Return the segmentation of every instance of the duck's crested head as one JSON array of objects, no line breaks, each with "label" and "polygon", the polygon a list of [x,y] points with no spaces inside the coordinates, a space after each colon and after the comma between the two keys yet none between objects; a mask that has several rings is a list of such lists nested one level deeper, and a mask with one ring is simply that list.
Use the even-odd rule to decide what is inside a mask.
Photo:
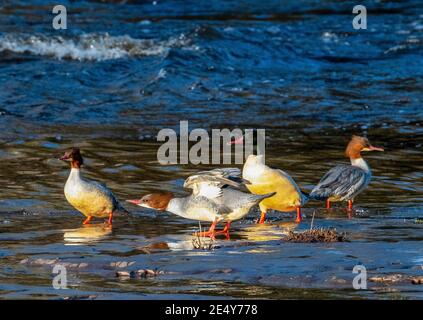
[{"label": "duck's crested head", "polygon": [[352,159],[356,159],[361,158],[361,152],[364,151],[384,151],[384,149],[379,147],[372,146],[367,138],[361,136],[353,135],[349,143],[348,144],[345,152],[346,156]]},{"label": "duck's crested head", "polygon": [[166,210],[170,201],[170,200],[174,198],[174,194],[171,192],[158,192],[154,193],[148,194],[139,199],[133,200],[126,200],[129,202],[137,205],[143,207],[157,210],[162,211]]},{"label": "duck's crested head", "polygon": [[65,151],[64,155],[61,158],[60,156],[60,160],[64,161],[68,161],[72,163],[71,164],[72,168],[80,168],[83,164],[83,159],[79,148],[73,147]]}]

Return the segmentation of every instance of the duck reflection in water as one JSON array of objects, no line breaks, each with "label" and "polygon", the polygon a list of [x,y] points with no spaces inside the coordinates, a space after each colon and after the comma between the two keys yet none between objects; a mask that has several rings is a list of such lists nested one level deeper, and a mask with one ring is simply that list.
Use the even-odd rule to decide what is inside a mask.
[{"label": "duck reflection in water", "polygon": [[102,224],[94,224],[84,225],[81,227],[74,229],[69,229],[65,231],[64,236],[65,243],[70,245],[74,245],[90,243],[104,239],[111,235],[112,231],[112,227],[109,225],[101,223]]}]

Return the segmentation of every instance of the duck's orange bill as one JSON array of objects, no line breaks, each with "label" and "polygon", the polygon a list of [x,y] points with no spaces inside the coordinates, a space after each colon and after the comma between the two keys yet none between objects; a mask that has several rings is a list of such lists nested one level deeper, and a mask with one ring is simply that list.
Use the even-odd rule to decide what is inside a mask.
[{"label": "duck's orange bill", "polygon": [[140,199],[137,199],[133,200],[126,200],[126,202],[129,202],[137,205],[141,203],[141,200]]},{"label": "duck's orange bill", "polygon": [[370,151],[384,151],[384,148],[372,146],[371,146],[367,149]]},{"label": "duck's orange bill", "polygon": [[242,135],[241,137],[235,138],[235,139],[228,142],[229,145],[235,144],[233,145],[242,144],[243,144],[244,140],[244,138]]}]

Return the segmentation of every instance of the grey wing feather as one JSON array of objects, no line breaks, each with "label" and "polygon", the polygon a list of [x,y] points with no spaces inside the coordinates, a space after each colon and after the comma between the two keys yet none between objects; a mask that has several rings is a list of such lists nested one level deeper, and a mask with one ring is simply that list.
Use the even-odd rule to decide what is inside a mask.
[{"label": "grey wing feather", "polygon": [[213,211],[217,214],[221,214],[225,215],[231,213],[232,209],[225,205],[221,203],[218,203],[209,198],[208,198],[201,195],[199,196],[193,196],[189,199],[191,203],[190,208],[191,211],[192,209],[194,213],[198,208],[207,208]]},{"label": "grey wing feather", "polygon": [[220,214],[226,215],[232,212],[232,209],[230,207],[223,205],[218,205],[218,210]]},{"label": "grey wing feather", "polygon": [[240,188],[245,181],[241,178],[241,170],[237,168],[219,168],[208,171],[202,171],[190,176],[186,179],[184,183],[184,187],[192,189],[195,191],[196,185],[205,184],[219,188],[227,186],[235,187],[236,188]]},{"label": "grey wing feather", "polygon": [[112,190],[108,189],[106,185],[102,183],[100,183],[96,181],[91,181],[90,183],[92,184],[94,188],[96,188],[98,192],[99,192],[105,196],[112,199],[117,202],[117,201],[114,195],[111,191]]},{"label": "grey wing feather", "polygon": [[212,170],[206,171],[201,172],[203,173],[207,173],[213,175],[228,178],[234,177],[233,178],[241,177],[241,170],[238,168],[217,168]]},{"label": "grey wing feather", "polygon": [[108,198],[112,201],[114,209],[112,210],[117,210],[126,213],[130,213],[124,208],[123,208],[110,189],[107,188],[106,184],[95,181],[90,181],[89,183],[91,184],[93,188],[95,188],[97,192],[101,193],[104,196]]},{"label": "grey wing feather", "polygon": [[340,165],[329,170],[323,177],[318,184],[312,191],[310,194],[310,199],[324,200],[330,197],[339,197],[339,200],[344,200],[349,199],[361,190],[367,183],[367,176],[365,171],[357,167],[345,165]]}]

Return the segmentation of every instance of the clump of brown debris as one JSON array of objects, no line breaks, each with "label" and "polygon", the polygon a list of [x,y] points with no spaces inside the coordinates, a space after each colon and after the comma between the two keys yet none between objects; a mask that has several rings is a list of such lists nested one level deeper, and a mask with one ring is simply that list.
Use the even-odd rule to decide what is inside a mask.
[{"label": "clump of brown debris", "polygon": [[337,229],[314,228],[312,229],[306,230],[302,232],[298,232],[290,231],[287,236],[283,238],[283,241],[292,242],[308,243],[325,242],[343,242],[348,241],[345,233],[340,233],[335,230]]},{"label": "clump of brown debris", "polygon": [[213,239],[209,238],[207,240],[202,237],[201,237],[198,235],[194,235],[192,239],[193,248],[195,249],[206,250],[214,250],[214,243]]},{"label": "clump of brown debris", "polygon": [[423,276],[412,276],[400,274],[387,274],[389,275],[374,276],[369,278],[369,281],[387,284],[392,284],[400,282],[409,282],[409,280],[412,284],[417,285],[423,284]]},{"label": "clump of brown debris", "polygon": [[193,234],[192,243],[194,249],[207,250],[213,250],[215,249],[214,242],[214,238],[204,237],[201,236],[202,230],[201,224],[199,221],[199,232],[197,232]]}]

